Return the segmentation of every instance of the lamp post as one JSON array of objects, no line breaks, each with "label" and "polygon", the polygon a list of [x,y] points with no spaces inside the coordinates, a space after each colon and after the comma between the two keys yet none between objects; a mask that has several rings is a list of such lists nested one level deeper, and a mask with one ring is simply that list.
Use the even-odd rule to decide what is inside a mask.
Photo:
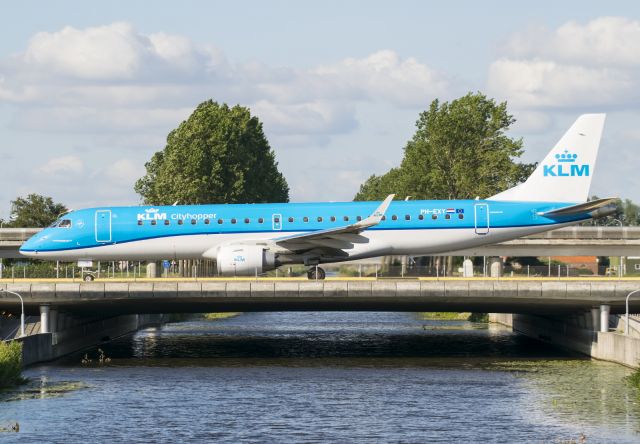
[{"label": "lamp post", "polygon": [[[622,276],[622,264],[623,256],[620,256],[619,259],[619,267],[618,274],[621,279]],[[619,223],[622,230],[623,226],[623,222],[621,220],[614,218],[612,218],[612,220]]]},{"label": "lamp post", "polygon": [[25,335],[25,321],[24,306],[24,302],[22,297],[18,293],[4,289],[0,289],[0,291],[4,291],[5,292],[16,296],[20,299],[21,305],[21,312],[20,337],[24,337]]},{"label": "lamp post", "polygon": [[640,289],[631,292],[627,295],[626,299],[626,303],[625,324],[625,336],[629,336],[629,300],[631,296],[635,293],[636,293],[640,292]]}]

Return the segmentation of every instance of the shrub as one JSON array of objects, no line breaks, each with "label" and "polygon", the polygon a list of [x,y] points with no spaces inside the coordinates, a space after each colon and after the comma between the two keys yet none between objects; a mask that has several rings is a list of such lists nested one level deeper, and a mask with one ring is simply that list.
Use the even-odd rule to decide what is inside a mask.
[{"label": "shrub", "polygon": [[0,388],[5,388],[23,383],[26,380],[21,376],[22,364],[22,343],[16,341],[6,342],[0,341]]}]

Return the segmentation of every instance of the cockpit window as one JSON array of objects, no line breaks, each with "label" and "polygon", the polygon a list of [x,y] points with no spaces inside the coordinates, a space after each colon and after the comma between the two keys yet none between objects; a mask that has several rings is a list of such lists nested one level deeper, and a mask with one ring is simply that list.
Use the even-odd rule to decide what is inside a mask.
[{"label": "cockpit window", "polygon": [[64,219],[60,221],[60,222],[57,226],[60,228],[71,228],[72,224],[71,220],[67,219]]}]

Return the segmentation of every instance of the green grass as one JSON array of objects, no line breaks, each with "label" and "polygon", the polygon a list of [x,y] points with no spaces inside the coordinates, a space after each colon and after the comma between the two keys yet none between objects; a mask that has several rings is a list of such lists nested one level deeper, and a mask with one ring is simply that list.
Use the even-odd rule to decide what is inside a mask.
[{"label": "green grass", "polygon": [[420,319],[427,320],[461,320],[473,322],[484,323],[488,322],[488,314],[486,313],[455,312],[419,312],[418,315]]},{"label": "green grass", "polygon": [[629,383],[633,386],[640,389],[640,368],[637,368],[631,375],[626,378]]},{"label": "green grass", "polygon": [[422,312],[418,314],[421,319],[428,320],[467,320],[471,313],[465,312],[467,313],[453,312]]},{"label": "green grass", "polygon": [[26,379],[22,377],[21,373],[22,369],[22,343],[16,341],[6,342],[0,341],[0,388],[5,388],[10,387],[24,383]]},{"label": "green grass", "polygon": [[208,320],[216,320],[230,318],[240,315],[242,313],[234,312],[227,312],[223,313],[208,313],[204,314],[204,318]]}]

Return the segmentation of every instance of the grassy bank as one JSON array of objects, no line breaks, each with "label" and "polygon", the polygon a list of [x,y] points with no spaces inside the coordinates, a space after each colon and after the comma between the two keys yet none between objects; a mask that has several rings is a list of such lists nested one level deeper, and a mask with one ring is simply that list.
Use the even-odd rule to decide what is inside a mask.
[{"label": "grassy bank", "polygon": [[458,320],[474,322],[488,322],[488,314],[484,313],[458,312],[421,312],[417,314],[421,319],[426,320]]},{"label": "grassy bank", "polygon": [[640,368],[638,368],[630,375],[626,378],[629,383],[636,388],[640,389]]},{"label": "grassy bank", "polygon": [[236,312],[226,312],[224,313],[207,313],[203,315],[204,318],[208,320],[217,320],[230,318],[235,317],[241,314],[242,313]]},{"label": "grassy bank", "polygon": [[26,379],[21,376],[22,364],[22,344],[16,341],[8,342],[0,341],[0,389],[18,385],[26,382]]}]

